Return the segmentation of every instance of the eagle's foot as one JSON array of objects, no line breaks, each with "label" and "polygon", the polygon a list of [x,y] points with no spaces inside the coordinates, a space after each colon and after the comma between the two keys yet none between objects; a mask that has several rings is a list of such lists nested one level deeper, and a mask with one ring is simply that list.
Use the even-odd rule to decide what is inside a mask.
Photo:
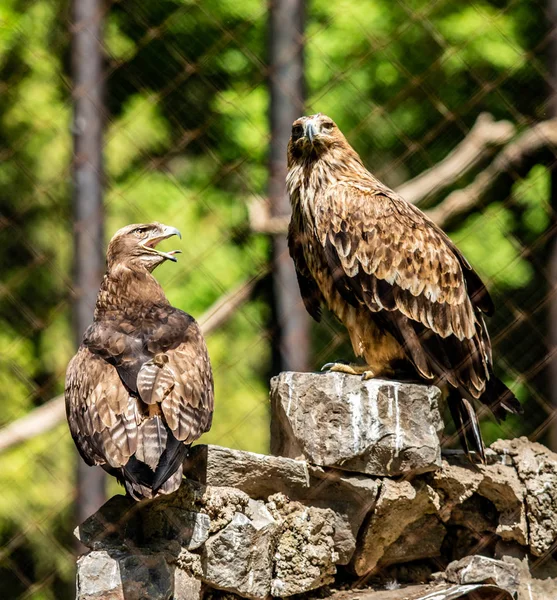
[{"label": "eagle's foot", "polygon": [[371,379],[374,375],[370,369],[369,365],[362,365],[346,363],[338,361],[325,364],[321,369],[321,371],[335,372],[339,372],[347,374],[361,376],[363,380]]}]

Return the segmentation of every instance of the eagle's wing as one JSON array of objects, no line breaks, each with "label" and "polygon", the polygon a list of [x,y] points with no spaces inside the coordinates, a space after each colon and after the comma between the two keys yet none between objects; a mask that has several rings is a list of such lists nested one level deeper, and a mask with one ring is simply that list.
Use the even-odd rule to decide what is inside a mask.
[{"label": "eagle's wing", "polygon": [[210,428],[213,409],[213,378],[207,350],[199,326],[189,315],[171,307],[161,307],[146,320],[139,321],[137,326],[125,320],[96,322],[86,332],[84,344],[69,365],[66,386],[66,403],[71,432],[82,455],[89,464],[109,465],[114,469],[121,468],[121,473],[113,473],[124,480],[127,490],[136,498],[149,497],[159,490],[169,493],[178,487],[182,476],[182,465],[190,444]]},{"label": "eagle's wing", "polygon": [[403,346],[422,375],[428,378],[442,375],[454,385],[461,385],[477,398],[484,390],[490,367],[489,339],[482,321],[481,312],[489,313],[492,309],[491,299],[481,281],[446,235],[420,211],[384,187],[341,181],[315,202],[315,232],[323,247],[327,262],[337,288],[345,300],[355,305],[365,305],[382,319],[386,327]]},{"label": "eagle's wing", "polygon": [[188,444],[210,429],[214,404],[213,378],[208,354],[204,339],[198,324],[192,319],[182,336],[182,341],[177,347],[165,350],[163,345],[155,343],[156,337],[151,341],[155,355],[141,366],[137,379],[137,388],[143,402],[150,405],[157,403],[161,408],[166,422],[176,439]]},{"label": "eagle's wing", "polygon": [[108,463],[113,468],[122,467],[137,450],[137,429],[138,421],[136,399],[131,396],[122,383],[115,368],[100,357],[90,352],[85,346],[81,346],[69,364],[67,371],[65,391],[66,410],[71,434],[82,457],[90,465],[103,465]]},{"label": "eagle's wing", "polygon": [[303,247],[306,241],[298,225],[296,215],[294,215],[290,222],[288,233],[288,245],[290,255],[294,262],[298,282],[301,296],[305,307],[309,314],[318,322],[321,320],[321,305],[323,298],[319,289],[309,270],[304,256]]}]

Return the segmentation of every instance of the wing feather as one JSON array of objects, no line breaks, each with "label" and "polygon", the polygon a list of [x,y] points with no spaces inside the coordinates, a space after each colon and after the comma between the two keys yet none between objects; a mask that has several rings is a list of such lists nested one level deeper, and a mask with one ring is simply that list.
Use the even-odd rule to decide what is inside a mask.
[{"label": "wing feather", "polygon": [[71,433],[81,455],[88,464],[108,464],[113,467],[121,467],[137,449],[137,425],[135,401],[122,383],[115,368],[103,359],[89,351],[86,347],[82,346],[68,366],[65,392],[66,410]]},{"label": "wing feather", "polygon": [[381,314],[382,321],[405,349],[423,377],[441,376],[468,389],[473,397],[479,397],[484,390],[489,376],[488,341],[480,314],[492,310],[491,300],[482,282],[448,237],[420,211],[386,188],[358,185],[343,181],[329,188],[316,202],[314,210],[316,235],[323,247],[325,258],[336,287],[344,299],[354,305],[364,305],[371,311]]}]

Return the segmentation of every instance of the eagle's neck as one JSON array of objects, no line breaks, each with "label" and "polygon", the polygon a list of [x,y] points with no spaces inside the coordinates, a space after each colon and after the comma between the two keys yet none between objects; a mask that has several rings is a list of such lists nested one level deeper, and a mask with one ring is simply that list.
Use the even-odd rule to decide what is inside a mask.
[{"label": "eagle's neck", "polygon": [[313,219],[313,209],[316,198],[329,187],[344,180],[353,179],[355,176],[361,180],[370,180],[375,179],[364,166],[359,156],[350,146],[334,146],[319,154],[313,154],[302,156],[291,162],[287,175],[287,187],[291,201],[293,212],[302,212],[308,219]]},{"label": "eagle's neck", "polygon": [[97,320],[112,313],[129,313],[137,317],[147,313],[154,305],[161,306],[169,304],[167,299],[160,285],[151,273],[144,269],[134,269],[124,265],[115,265],[106,272],[98,295],[95,310],[95,319]]}]

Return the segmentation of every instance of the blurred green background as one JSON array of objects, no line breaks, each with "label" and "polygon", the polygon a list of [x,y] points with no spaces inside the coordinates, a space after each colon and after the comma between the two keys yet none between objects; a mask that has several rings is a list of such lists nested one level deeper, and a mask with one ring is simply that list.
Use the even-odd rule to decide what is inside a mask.
[{"label": "blurred green background", "polygon": [[[166,264],[156,272],[172,303],[198,317],[226,291],[267,268],[270,258],[270,239],[249,229],[247,204],[254,198],[265,198],[268,173],[268,5],[260,0],[123,0],[107,5],[105,34],[107,109],[105,144],[107,237],[124,224],[157,220],[178,227],[183,234],[179,264]],[[307,112],[323,112],[333,117],[370,168],[393,187],[439,162],[462,140],[483,110],[522,129],[550,117],[549,43],[551,30],[544,3],[533,0],[474,2],[407,0],[313,0],[307,4],[306,45]],[[4,0],[0,5],[0,62],[2,69],[0,105],[0,260],[2,276],[0,290],[0,426],[5,426],[63,391],[65,366],[74,351],[70,312],[72,239],[71,182],[72,130],[69,4],[47,0]],[[551,174],[546,162],[494,190],[488,199],[449,225],[449,232],[489,285],[499,312],[490,322],[497,368],[527,407],[524,418],[508,421],[503,429],[488,420],[483,427],[487,443],[501,436],[545,433],[547,386],[543,362],[547,352],[548,249],[553,218],[550,206]],[[0,582],[2,598],[64,599],[73,597],[73,517],[76,452],[64,422],[54,429],[0,455]],[[214,426],[202,441],[262,452],[268,451],[268,379],[271,374],[268,301],[265,279],[259,291],[207,340],[217,383]],[[313,366],[350,353],[341,328],[330,320],[313,328]],[[459,188],[472,181],[472,174],[457,182]]]}]

